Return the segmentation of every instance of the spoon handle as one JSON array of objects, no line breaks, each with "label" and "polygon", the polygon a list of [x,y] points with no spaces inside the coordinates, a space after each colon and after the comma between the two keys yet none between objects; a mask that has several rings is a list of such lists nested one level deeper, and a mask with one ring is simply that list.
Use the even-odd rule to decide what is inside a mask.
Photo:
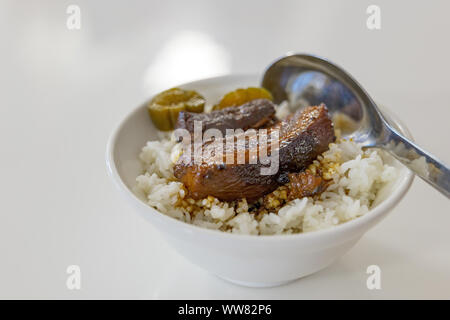
[{"label": "spoon handle", "polygon": [[389,126],[390,131],[387,135],[385,142],[382,147],[394,156],[398,160],[406,166],[416,174],[443,194],[448,198],[450,198],[450,170],[448,166],[441,161],[418,146],[400,134],[393,128]]}]

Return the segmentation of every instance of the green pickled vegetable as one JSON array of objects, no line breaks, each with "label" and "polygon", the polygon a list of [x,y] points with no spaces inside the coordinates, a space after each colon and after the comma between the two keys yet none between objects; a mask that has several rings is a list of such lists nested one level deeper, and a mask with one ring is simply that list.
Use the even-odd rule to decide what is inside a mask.
[{"label": "green pickled vegetable", "polygon": [[173,130],[178,118],[179,111],[186,111],[199,113],[203,112],[205,104],[205,99],[198,92],[190,90],[185,90],[178,88],[173,88],[162,92],[155,96],[148,104],[148,110],[151,118],[154,124],[159,130],[166,131]]}]

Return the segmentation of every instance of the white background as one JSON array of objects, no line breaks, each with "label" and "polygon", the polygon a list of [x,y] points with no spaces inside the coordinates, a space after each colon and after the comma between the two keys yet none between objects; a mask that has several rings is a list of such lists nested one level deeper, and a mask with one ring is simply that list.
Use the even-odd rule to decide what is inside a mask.
[{"label": "white background", "polygon": [[[327,57],[343,66],[363,84],[375,99],[394,111],[407,125],[419,144],[450,164],[449,132],[450,54],[450,1],[438,1],[194,1],[73,1],[0,1],[0,298],[256,298],[450,298],[450,213],[448,200],[419,179],[415,180],[408,194],[388,218],[370,232],[344,257],[327,269],[286,286],[268,289],[243,288],[224,282],[189,263],[168,247],[158,232],[135,213],[119,195],[106,173],[104,157],[108,135],[121,118],[156,91],[178,83],[218,74],[261,72],[269,62],[288,51],[315,53]],[[66,287],[66,267],[72,264],[80,265],[82,273],[82,290],[69,292]],[[366,267],[372,264],[378,264],[382,271],[382,290],[372,292],[366,288]],[[366,8],[370,3],[381,6],[382,30],[371,31],[366,28]],[[81,7],[81,30],[70,31],[66,27],[66,8],[71,3]]]}]

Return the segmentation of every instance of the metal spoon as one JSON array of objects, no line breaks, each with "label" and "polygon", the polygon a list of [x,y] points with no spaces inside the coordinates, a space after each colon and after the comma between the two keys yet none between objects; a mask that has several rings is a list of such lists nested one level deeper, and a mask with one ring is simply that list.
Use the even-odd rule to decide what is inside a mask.
[{"label": "metal spoon", "polygon": [[380,110],[365,90],[347,73],[343,69],[327,60],[319,57],[305,54],[290,54],[276,61],[269,66],[263,75],[262,86],[270,91],[273,95],[275,104],[288,101],[290,106],[295,109],[310,105],[326,104],[332,115],[333,120],[344,124],[346,129],[341,132],[343,137],[350,138],[366,147],[378,147],[387,151],[415,173],[450,199],[450,170],[448,166],[403,136],[391,125],[389,120]]}]

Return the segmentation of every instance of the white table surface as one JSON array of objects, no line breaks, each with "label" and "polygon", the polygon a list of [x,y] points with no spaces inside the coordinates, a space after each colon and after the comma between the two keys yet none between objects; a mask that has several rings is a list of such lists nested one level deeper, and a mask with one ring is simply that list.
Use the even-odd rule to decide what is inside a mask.
[{"label": "white table surface", "polygon": [[[325,56],[345,67],[362,83],[376,100],[394,110],[408,126],[419,144],[450,164],[449,124],[450,58],[450,3],[446,1],[420,2],[402,1],[268,1],[141,1],[74,1],[0,1],[0,298],[168,298],[193,299],[216,298],[232,299],[324,298],[450,298],[450,218],[449,201],[422,181],[416,178],[408,194],[388,218],[364,236],[356,246],[331,267],[289,285],[267,289],[244,288],[227,283],[189,263],[171,249],[152,226],[144,222],[119,195],[106,173],[104,154],[108,135],[121,118],[155,91],[181,82],[224,73],[248,73],[261,71],[270,61],[288,51],[310,52]],[[372,3],[381,6],[382,30],[372,31],[366,28],[366,7]],[[66,285],[67,265],[79,265],[82,273],[82,290],[67,290]],[[366,268],[372,264],[380,266],[382,273],[382,290],[368,290]],[[78,4],[81,10],[81,30],[66,29],[67,4]]]}]

